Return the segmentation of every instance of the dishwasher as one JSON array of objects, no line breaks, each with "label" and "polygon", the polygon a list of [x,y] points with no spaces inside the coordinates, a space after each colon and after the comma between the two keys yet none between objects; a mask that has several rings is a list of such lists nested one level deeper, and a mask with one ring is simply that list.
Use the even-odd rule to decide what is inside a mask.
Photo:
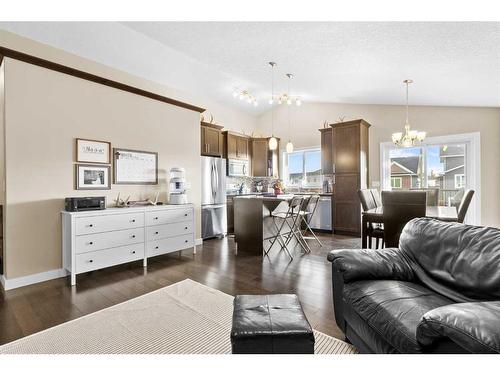
[{"label": "dishwasher", "polygon": [[320,196],[316,210],[312,218],[311,217],[310,227],[313,229],[325,231],[332,231],[332,205],[331,196]]}]

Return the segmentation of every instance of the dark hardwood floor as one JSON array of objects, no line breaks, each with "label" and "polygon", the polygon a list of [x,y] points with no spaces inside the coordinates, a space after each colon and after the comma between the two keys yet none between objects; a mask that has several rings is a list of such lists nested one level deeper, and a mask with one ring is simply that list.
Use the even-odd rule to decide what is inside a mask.
[{"label": "dark hardwood floor", "polygon": [[286,254],[273,249],[268,258],[242,252],[235,253],[235,244],[233,238],[216,239],[205,241],[203,245],[199,246],[195,255],[190,250],[149,259],[147,269],[142,267],[142,261],[109,268],[77,276],[77,284],[74,288],[69,285],[69,277],[49,281],[1,293],[0,300],[0,345],[119,303],[188,278],[232,295],[241,294],[296,293],[302,302],[306,315],[314,328],[332,336],[343,339],[343,334],[335,324],[333,312],[331,282],[331,267],[326,257],[329,250],[343,248],[359,248],[361,239],[335,235],[320,235],[324,247],[319,247],[315,241],[309,240],[312,250],[311,254],[301,255],[298,247],[293,251],[294,259],[290,262]]}]

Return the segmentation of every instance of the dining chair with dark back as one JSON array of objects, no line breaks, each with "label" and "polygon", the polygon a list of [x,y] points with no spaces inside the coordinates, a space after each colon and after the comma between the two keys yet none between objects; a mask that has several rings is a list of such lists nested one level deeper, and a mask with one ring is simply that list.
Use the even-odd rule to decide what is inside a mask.
[{"label": "dining chair with dark back", "polygon": [[458,221],[459,223],[463,223],[472,199],[475,192],[474,190],[467,190],[464,194],[457,210]]},{"label": "dining chair with dark back", "polygon": [[[363,211],[367,211],[374,208],[378,207],[377,200],[374,195],[372,190],[377,190],[375,189],[358,189],[358,194],[362,207]],[[376,240],[375,248],[379,248],[380,241],[382,241],[382,248],[384,245],[384,235],[383,228],[380,224],[376,223],[368,223],[368,231],[367,229],[368,242],[370,249],[372,246],[372,238],[375,238]],[[381,200],[380,203],[381,206]]]},{"label": "dining chair with dark back", "polygon": [[426,205],[429,206],[438,206],[439,190],[438,188],[412,188],[409,190],[414,191],[424,191],[426,194]]},{"label": "dining chair with dark back", "polygon": [[368,189],[371,191],[373,198],[374,201],[376,205],[376,207],[378,207],[382,206],[382,202],[379,190],[377,189],[371,188],[373,189]]},{"label": "dining chair with dark back", "polygon": [[426,191],[382,191],[383,216],[385,247],[398,247],[399,238],[403,228],[407,222],[414,218],[421,217],[425,217],[426,213]]}]

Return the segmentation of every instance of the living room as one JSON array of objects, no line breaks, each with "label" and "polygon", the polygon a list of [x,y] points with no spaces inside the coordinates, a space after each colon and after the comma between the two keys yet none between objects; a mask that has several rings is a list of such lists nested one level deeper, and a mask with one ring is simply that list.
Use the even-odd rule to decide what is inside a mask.
[{"label": "living room", "polygon": [[[358,354],[465,354],[500,353],[500,199],[497,191],[500,184],[500,23],[487,14],[437,15],[431,22],[425,18],[425,5],[414,19],[369,15],[353,16],[352,9],[344,19],[323,19],[318,12],[294,13],[268,21],[256,14],[246,19],[228,11],[227,17],[207,16],[182,16],[185,5],[180,5],[175,19],[128,13],[135,5],[119,16],[105,13],[98,19],[87,14],[77,19],[69,12],[41,17],[14,9],[0,23],[0,159],[2,238],[1,261],[0,354],[24,354],[36,359],[36,354],[162,354],[168,361],[174,354],[234,354],[244,363],[255,354],[325,354],[327,358],[366,357]],[[289,364],[320,366],[307,356],[294,356]]]}]

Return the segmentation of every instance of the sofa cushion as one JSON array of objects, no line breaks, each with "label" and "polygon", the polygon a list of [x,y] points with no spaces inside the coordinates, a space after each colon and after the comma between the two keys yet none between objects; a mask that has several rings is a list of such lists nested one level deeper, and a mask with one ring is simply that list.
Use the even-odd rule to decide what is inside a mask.
[{"label": "sofa cushion", "polygon": [[[344,302],[363,319],[367,324],[390,344],[400,352],[405,353],[421,353],[423,349],[416,339],[416,329],[423,315],[430,310],[453,303],[450,299],[437,294],[423,286],[411,282],[391,280],[367,280],[344,284]],[[356,323],[349,320],[346,314],[345,318],[356,331]]]},{"label": "sofa cushion", "polygon": [[467,225],[456,223],[448,223],[428,218],[420,218],[412,220],[405,226],[400,238],[399,247],[407,257],[413,270],[420,282],[430,289],[451,299],[455,302],[464,302],[494,300],[500,300],[500,229]]}]

